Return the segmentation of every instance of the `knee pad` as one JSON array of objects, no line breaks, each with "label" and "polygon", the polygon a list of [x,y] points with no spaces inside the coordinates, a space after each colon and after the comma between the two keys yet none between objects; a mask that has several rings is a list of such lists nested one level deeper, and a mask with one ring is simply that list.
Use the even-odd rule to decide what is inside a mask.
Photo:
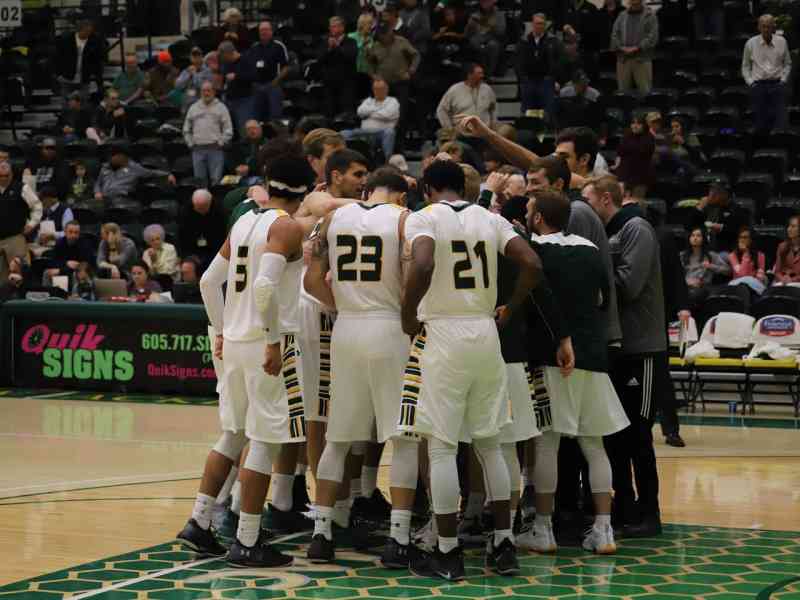
[{"label": "knee pad", "polygon": [[578,438],[581,449],[588,464],[591,490],[593,494],[606,493],[610,493],[612,489],[612,475],[610,463],[603,444],[602,437],[582,437]]},{"label": "knee pad", "polygon": [[508,470],[510,483],[510,489],[512,493],[521,491],[521,469],[518,458],[515,443],[506,443],[501,446],[504,459]]},{"label": "knee pad", "polygon": [[537,493],[546,494],[551,494],[555,493],[557,486],[557,465],[558,449],[560,442],[560,434],[550,431],[536,438],[536,462],[534,470],[534,483]]},{"label": "knee pad", "polygon": [[238,460],[240,454],[247,442],[246,433],[242,430],[235,433],[228,431],[224,431],[220,438],[214,446],[213,450],[218,453],[235,462]]},{"label": "knee pad", "polygon": [[325,446],[317,470],[317,479],[341,483],[343,480],[347,455],[351,448],[351,442],[334,442],[328,441]]},{"label": "knee pad", "polygon": [[393,448],[392,461],[390,476],[390,483],[391,487],[416,490],[418,475],[418,443],[401,439],[392,439]]},{"label": "knee pad", "polygon": [[428,448],[430,467],[431,490],[432,502],[435,514],[440,515],[457,513],[459,501],[459,482],[456,464],[457,446],[449,444],[435,438],[429,438],[428,443]]},{"label": "knee pad", "polygon": [[248,470],[260,473],[264,475],[270,475],[272,470],[272,464],[277,457],[279,452],[279,445],[251,440],[249,451],[243,467]]}]

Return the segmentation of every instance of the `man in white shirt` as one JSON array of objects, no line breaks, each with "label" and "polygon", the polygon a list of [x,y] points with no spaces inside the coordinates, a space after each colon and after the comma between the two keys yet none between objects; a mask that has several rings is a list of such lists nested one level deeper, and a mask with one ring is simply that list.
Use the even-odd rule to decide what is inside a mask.
[{"label": "man in white shirt", "polygon": [[485,74],[482,66],[473,63],[467,66],[465,81],[452,85],[442,98],[437,109],[437,117],[443,129],[451,129],[455,127],[455,117],[459,115],[472,115],[477,116],[492,129],[496,124],[496,113],[497,101],[495,93],[488,84],[483,83]]},{"label": "man in white shirt", "polygon": [[786,84],[791,72],[791,59],[787,43],[784,37],[774,35],[776,26],[774,17],[768,13],[759,17],[758,26],[760,34],[749,39],[745,45],[742,63],[742,76],[751,90],[751,99],[754,113],[756,133],[766,135],[774,128],[780,128],[786,126],[787,114],[785,104]]},{"label": "man in white shirt", "polygon": [[396,136],[396,129],[400,116],[400,104],[396,98],[389,96],[389,84],[383,79],[377,76],[372,83],[373,96],[365,99],[357,109],[358,116],[363,120],[360,128],[349,130],[343,130],[341,133],[345,140],[349,140],[355,137],[367,137],[376,139],[380,142],[386,161],[390,158],[394,151]]}]

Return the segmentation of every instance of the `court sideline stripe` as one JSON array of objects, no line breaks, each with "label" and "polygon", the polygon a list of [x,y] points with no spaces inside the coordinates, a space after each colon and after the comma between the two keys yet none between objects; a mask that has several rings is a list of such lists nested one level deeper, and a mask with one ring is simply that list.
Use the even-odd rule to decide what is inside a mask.
[{"label": "court sideline stripe", "polygon": [[137,481],[126,483],[116,483],[93,486],[72,488],[68,489],[26,493],[8,496],[4,497],[0,497],[0,500],[8,500],[27,497],[63,493],[87,491],[92,490],[118,487],[147,485],[185,481],[198,480],[202,477],[199,476],[189,476],[170,479],[147,481]]},{"label": "court sideline stripe", "polygon": [[7,506],[34,505],[39,504],[61,503],[72,502],[96,502],[119,501],[144,501],[167,500],[194,500],[194,497],[117,497],[113,498],[78,498],[66,499],[44,500],[33,500],[29,501],[5,503],[0,500],[0,508]]},{"label": "court sideline stripe", "polygon": [[[140,582],[158,578],[165,575],[193,568],[200,565],[219,560],[224,560],[224,557],[212,557],[190,562],[174,567],[162,570],[133,579],[122,581],[100,589],[92,590],[75,595],[69,597],[69,600],[80,600],[129,586]],[[278,544],[308,534],[307,531],[284,536],[271,541],[271,544]]]}]

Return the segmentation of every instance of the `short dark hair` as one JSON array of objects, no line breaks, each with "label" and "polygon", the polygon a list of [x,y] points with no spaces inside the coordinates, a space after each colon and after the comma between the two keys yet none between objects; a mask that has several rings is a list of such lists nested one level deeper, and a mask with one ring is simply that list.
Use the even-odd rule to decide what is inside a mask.
[{"label": "short dark hair", "polygon": [[266,165],[265,173],[270,195],[291,200],[302,200],[309,191],[315,177],[307,161],[298,156],[288,154],[277,157]]},{"label": "short dark hair", "polygon": [[423,179],[425,186],[434,191],[441,192],[447,190],[454,191],[463,197],[465,186],[465,175],[460,165],[452,161],[446,160],[434,160],[427,168],[424,173]]},{"label": "short dark hair", "polygon": [[402,193],[408,193],[409,188],[408,183],[399,170],[391,166],[384,166],[374,171],[368,179],[365,189],[367,194],[372,193],[375,189],[386,188],[391,192]]},{"label": "short dark hair", "polygon": [[584,155],[589,155],[588,169],[593,169],[598,150],[598,139],[596,133],[591,129],[587,127],[571,127],[561,131],[557,137],[556,144],[572,142],[574,144],[576,157],[578,160]]},{"label": "short dark hair", "polygon": [[545,170],[545,175],[550,185],[555,185],[558,180],[562,180],[564,189],[568,189],[571,179],[571,174],[566,159],[557,155],[550,155],[548,156],[539,158],[532,163],[529,168],[529,172],[537,172],[543,169]]},{"label": "short dark hair", "polygon": [[475,69],[479,67],[482,68],[484,67],[481,64],[476,62],[468,62],[464,67],[464,76],[465,78],[472,74]]},{"label": "short dark hair", "polygon": [[304,158],[302,146],[297,142],[285,137],[278,137],[268,141],[266,144],[259,149],[256,159],[256,174],[262,176],[266,173],[272,161],[281,156],[295,156],[299,158]]},{"label": "short dark hair", "polygon": [[332,181],[332,174],[335,170],[340,173],[344,173],[349,169],[352,164],[361,164],[368,167],[370,163],[365,156],[359,152],[345,148],[337,151],[330,155],[326,164],[326,181],[329,185]]},{"label": "short dark hair", "polygon": [[80,223],[76,220],[73,219],[65,224],[64,226],[64,230],[66,230],[66,228],[72,226],[78,226],[76,227],[80,228]]},{"label": "short dark hair", "polygon": [[130,271],[132,272],[133,268],[137,267],[141,267],[149,277],[150,271],[150,269],[148,265],[142,260],[137,260],[132,263],[130,267]]},{"label": "short dark hair", "polygon": [[565,230],[569,221],[571,210],[570,202],[567,196],[562,192],[553,188],[547,188],[538,190],[534,193],[536,210],[540,214],[547,225],[559,231]]}]

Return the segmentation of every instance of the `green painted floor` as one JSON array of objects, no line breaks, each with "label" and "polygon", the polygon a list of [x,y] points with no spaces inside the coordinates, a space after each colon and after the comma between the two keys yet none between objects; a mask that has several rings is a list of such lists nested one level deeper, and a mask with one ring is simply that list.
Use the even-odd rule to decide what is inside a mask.
[{"label": "green painted floor", "polygon": [[[573,548],[561,549],[556,556],[521,555],[522,575],[504,578],[492,575],[482,567],[482,550],[468,552],[467,580],[457,584],[415,577],[404,571],[382,569],[374,556],[340,551],[338,565],[311,565],[299,557],[292,568],[280,571],[231,569],[220,559],[200,559],[171,542],[0,587],[0,599],[53,600],[94,597],[105,600],[160,600],[322,598],[336,599],[375,598],[504,599],[509,598],[612,599],[685,600],[692,597],[713,600],[800,599],[800,532],[782,532],[671,525],[666,527],[664,535],[655,539],[622,541],[617,556],[595,556]],[[303,558],[309,535],[299,534],[282,539],[281,548]]]}]

